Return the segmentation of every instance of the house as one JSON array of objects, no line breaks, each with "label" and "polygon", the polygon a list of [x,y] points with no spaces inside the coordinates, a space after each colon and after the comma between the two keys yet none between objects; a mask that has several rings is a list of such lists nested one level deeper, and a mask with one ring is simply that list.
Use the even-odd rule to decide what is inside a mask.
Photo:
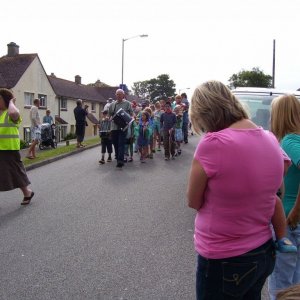
[{"label": "house", "polygon": [[73,111],[76,106],[76,99],[82,99],[89,107],[89,112],[87,120],[88,125],[86,129],[85,136],[94,136],[98,134],[98,130],[97,126],[101,111],[106,103],[106,99],[103,97],[99,88],[89,85],[83,85],[81,82],[81,77],[77,74],[74,81],[65,80],[65,79],[58,78],[52,73],[48,78],[55,93],[55,100],[57,104],[56,117],[56,123],[60,124],[59,138],[62,139],[69,133],[75,133],[75,120]]},{"label": "house", "polygon": [[47,75],[37,53],[29,54],[19,54],[19,46],[15,43],[12,42],[7,45],[8,49],[6,55],[0,58],[0,87],[10,89],[12,90],[16,98],[16,104],[19,109],[23,120],[20,129],[20,138],[26,140],[30,140],[30,127],[31,123],[29,117],[29,110],[31,107],[35,98],[39,98],[41,101],[41,117],[45,114],[46,109],[48,108],[52,111],[55,111],[55,93],[47,77]]},{"label": "house", "polygon": [[[85,85],[81,83],[81,77],[76,74],[74,82],[56,77],[53,73],[48,77],[39,58],[38,54],[19,54],[19,47],[16,43],[12,42],[7,45],[8,49],[6,55],[0,58],[0,87],[11,89],[16,97],[17,101],[16,104],[20,111],[23,120],[20,127],[20,138],[27,141],[30,141],[30,126],[29,111],[35,98],[40,98],[40,117],[45,115],[46,109],[50,109],[58,129],[57,134],[58,140],[62,140],[69,133],[75,133],[75,120],[73,110],[75,108],[77,99],[81,99],[89,106],[88,125],[86,129],[86,136],[93,136],[97,135],[97,128],[96,124],[100,116],[100,113],[106,103],[106,99],[101,93],[102,88],[107,89],[108,85]],[[115,92],[116,88],[110,87]]]}]

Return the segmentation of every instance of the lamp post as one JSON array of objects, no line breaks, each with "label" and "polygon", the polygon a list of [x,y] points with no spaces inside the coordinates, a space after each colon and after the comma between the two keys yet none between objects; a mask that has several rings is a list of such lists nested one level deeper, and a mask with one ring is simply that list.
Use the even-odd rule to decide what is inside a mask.
[{"label": "lamp post", "polygon": [[191,89],[188,87],[186,88],[179,89],[179,96],[181,91]]},{"label": "lamp post", "polygon": [[124,44],[126,40],[127,42],[127,40],[139,37],[144,38],[144,37],[148,37],[148,35],[146,34],[141,34],[143,35],[138,35],[123,39],[122,40],[122,75],[121,82],[122,86],[121,84],[122,89],[124,88],[123,85],[124,65]]}]

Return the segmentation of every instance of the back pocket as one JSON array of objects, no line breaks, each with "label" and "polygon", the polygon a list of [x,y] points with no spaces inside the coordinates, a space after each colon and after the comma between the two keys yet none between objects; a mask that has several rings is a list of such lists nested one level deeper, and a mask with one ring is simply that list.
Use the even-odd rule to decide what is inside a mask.
[{"label": "back pocket", "polygon": [[257,266],[257,262],[244,263],[240,263],[222,262],[223,280],[223,293],[235,297],[240,297],[244,295],[255,282],[256,280]]}]

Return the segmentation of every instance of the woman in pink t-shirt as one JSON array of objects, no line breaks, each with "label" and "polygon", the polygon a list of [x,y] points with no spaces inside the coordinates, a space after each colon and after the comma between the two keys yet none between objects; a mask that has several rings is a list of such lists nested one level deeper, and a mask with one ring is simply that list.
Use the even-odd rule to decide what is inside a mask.
[{"label": "woman in pink t-shirt", "polygon": [[270,227],[271,218],[279,238],[284,237],[285,227],[283,219],[282,207],[279,202],[275,214],[276,193],[281,184],[284,171],[284,156],[275,137],[270,133],[257,126],[250,120],[246,111],[238,100],[225,85],[216,81],[209,81],[196,88],[193,95],[189,112],[194,130],[198,133],[202,132],[206,133],[199,143],[194,156],[191,169],[187,193],[189,206],[197,210],[194,240],[198,258],[196,283],[197,299],[260,299],[261,290],[267,277],[273,270],[275,262],[275,250]]}]

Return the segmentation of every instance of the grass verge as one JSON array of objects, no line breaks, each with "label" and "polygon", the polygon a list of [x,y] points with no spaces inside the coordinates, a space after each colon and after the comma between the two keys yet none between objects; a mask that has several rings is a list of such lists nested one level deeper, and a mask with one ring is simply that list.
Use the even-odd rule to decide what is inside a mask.
[{"label": "grass verge", "polygon": [[[37,158],[33,160],[32,159],[24,158],[22,163],[26,166],[25,167],[45,160],[62,155],[67,153],[79,151],[79,150],[80,149],[76,148],[76,144],[71,144],[68,146],[59,146],[55,149],[49,148],[50,149],[40,150],[37,153]],[[99,136],[95,138],[89,139],[84,142],[85,146],[87,147],[98,144],[100,143]]]}]

